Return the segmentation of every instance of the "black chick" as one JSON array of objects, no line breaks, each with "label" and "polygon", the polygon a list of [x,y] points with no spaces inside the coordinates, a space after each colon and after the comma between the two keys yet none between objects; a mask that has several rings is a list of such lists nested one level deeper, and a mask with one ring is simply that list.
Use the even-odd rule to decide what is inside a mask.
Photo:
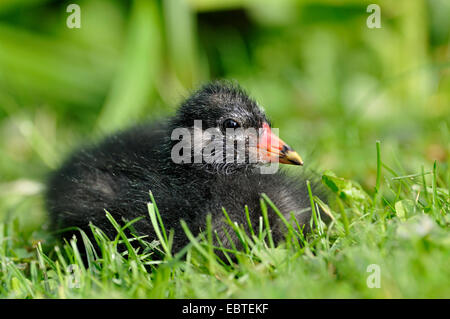
[{"label": "black chick", "polygon": [[[217,82],[204,86],[185,101],[173,116],[162,123],[147,124],[135,127],[111,136],[100,143],[77,151],[49,179],[46,200],[54,229],[76,226],[90,233],[89,222],[101,228],[111,237],[117,233],[104,215],[107,209],[117,221],[130,220],[140,216],[147,216],[133,225],[139,235],[148,235],[150,240],[156,238],[148,215],[149,190],[153,193],[166,229],[174,229],[174,252],[180,249],[189,242],[180,224],[181,218],[195,234],[204,229],[207,213],[212,214],[212,224],[226,248],[231,246],[222,228],[228,228],[222,210],[223,206],[234,222],[247,224],[243,206],[248,205],[252,225],[257,228],[261,214],[260,202],[261,194],[265,192],[289,221],[291,210],[295,214],[298,221],[308,232],[311,213],[305,179],[301,177],[290,177],[267,163],[274,162],[302,165],[302,161],[298,154],[273,134],[265,114],[251,98],[235,85],[222,82]],[[283,240],[285,227],[278,216],[269,208],[268,212],[273,237],[276,242]],[[241,133],[229,137],[230,128]],[[235,245],[240,246],[236,237],[232,237]]]}]

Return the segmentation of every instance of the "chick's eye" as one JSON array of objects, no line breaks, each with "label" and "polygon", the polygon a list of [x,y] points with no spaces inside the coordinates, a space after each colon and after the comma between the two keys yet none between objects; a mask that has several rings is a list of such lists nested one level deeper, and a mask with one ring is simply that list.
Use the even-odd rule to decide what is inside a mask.
[{"label": "chick's eye", "polygon": [[226,119],[223,123],[223,127],[224,129],[231,128],[235,129],[240,127],[240,124],[236,121],[232,119]]}]

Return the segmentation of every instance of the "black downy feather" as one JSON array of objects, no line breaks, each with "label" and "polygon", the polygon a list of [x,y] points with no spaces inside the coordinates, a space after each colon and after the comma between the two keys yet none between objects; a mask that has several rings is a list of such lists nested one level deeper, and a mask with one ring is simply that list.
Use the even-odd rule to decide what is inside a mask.
[{"label": "black downy feather", "polygon": [[[282,167],[274,174],[259,174],[253,164],[206,164],[173,163],[170,152],[177,141],[170,140],[173,129],[181,127],[192,128],[194,120],[202,120],[203,128],[218,126],[224,118],[234,117],[245,127],[261,128],[263,122],[270,123],[261,109],[240,87],[226,82],[214,82],[201,88],[184,102],[173,117],[161,122],[140,125],[108,137],[99,143],[82,148],[71,155],[60,168],[51,174],[48,183],[46,199],[53,230],[76,226],[90,234],[89,221],[99,227],[111,238],[117,234],[105,215],[105,209],[118,221],[131,220],[140,216],[147,216],[134,224],[135,230],[141,235],[149,235],[148,240],[157,239],[147,213],[147,204],[150,200],[149,191],[153,193],[166,229],[174,229],[175,233],[173,250],[177,251],[187,244],[188,240],[180,224],[182,218],[196,235],[205,226],[207,213],[212,214],[212,225],[227,248],[231,246],[222,229],[228,229],[221,207],[225,208],[231,219],[239,224],[247,224],[244,206],[248,206],[253,227],[258,226],[261,213],[260,202],[261,194],[265,193],[289,220],[291,210],[295,215],[299,224],[304,225],[307,233],[311,216],[310,201],[306,185],[307,176],[301,173],[305,168],[298,167],[299,174],[291,176],[283,172]],[[269,206],[269,219],[274,240],[278,243],[284,239],[285,227]],[[314,193],[320,192],[319,183],[312,183]],[[240,246],[237,238],[232,236],[235,245]],[[63,233],[64,237],[73,233]]]}]

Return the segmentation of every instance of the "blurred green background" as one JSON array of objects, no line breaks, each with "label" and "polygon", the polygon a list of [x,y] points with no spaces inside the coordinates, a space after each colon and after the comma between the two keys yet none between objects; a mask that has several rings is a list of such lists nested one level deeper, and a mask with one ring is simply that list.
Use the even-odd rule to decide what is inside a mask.
[{"label": "blurred green background", "polygon": [[[46,174],[60,163],[70,150],[86,140],[94,140],[113,130],[172,113],[180,101],[204,82],[218,78],[235,79],[263,106],[284,139],[296,149],[310,167],[320,172],[329,169],[344,177],[359,181],[370,193],[375,185],[376,162],[375,141],[380,140],[384,161],[405,175],[420,173],[422,165],[428,172],[436,159],[443,171],[448,168],[450,148],[450,18],[450,0],[395,0],[377,1],[381,8],[381,29],[369,29],[365,22],[370,15],[365,8],[374,1],[302,0],[223,0],[114,1],[110,0],[63,1],[36,0],[0,0],[0,219],[18,216],[24,230],[38,230],[45,219],[42,194]],[[81,29],[68,29],[66,7],[72,2],[81,5]]]}]

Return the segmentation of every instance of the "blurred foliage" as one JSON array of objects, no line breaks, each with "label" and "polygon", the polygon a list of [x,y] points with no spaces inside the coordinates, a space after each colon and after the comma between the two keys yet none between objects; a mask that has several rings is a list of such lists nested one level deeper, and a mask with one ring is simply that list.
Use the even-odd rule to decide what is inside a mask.
[{"label": "blurred foliage", "polygon": [[[422,166],[429,172],[435,159],[448,172],[450,146],[450,19],[450,2],[446,0],[380,0],[382,29],[368,29],[366,6],[373,1],[353,0],[342,1],[332,0],[236,0],[228,1],[208,0],[122,1],[100,0],[61,1],[39,0],[1,0],[0,8],[0,217],[17,212],[33,227],[34,217],[43,216],[40,193],[47,173],[59,163],[73,147],[139,121],[157,118],[173,112],[179,102],[202,83],[217,78],[234,79],[250,92],[265,108],[283,138],[296,148],[312,169],[321,171],[332,169],[339,176],[357,181],[370,193],[374,189],[376,174],[375,140],[381,140],[383,160],[403,175],[419,173]],[[66,27],[67,5],[73,2],[80,4],[82,26],[79,30]],[[448,174],[440,178],[449,179]]]}]

